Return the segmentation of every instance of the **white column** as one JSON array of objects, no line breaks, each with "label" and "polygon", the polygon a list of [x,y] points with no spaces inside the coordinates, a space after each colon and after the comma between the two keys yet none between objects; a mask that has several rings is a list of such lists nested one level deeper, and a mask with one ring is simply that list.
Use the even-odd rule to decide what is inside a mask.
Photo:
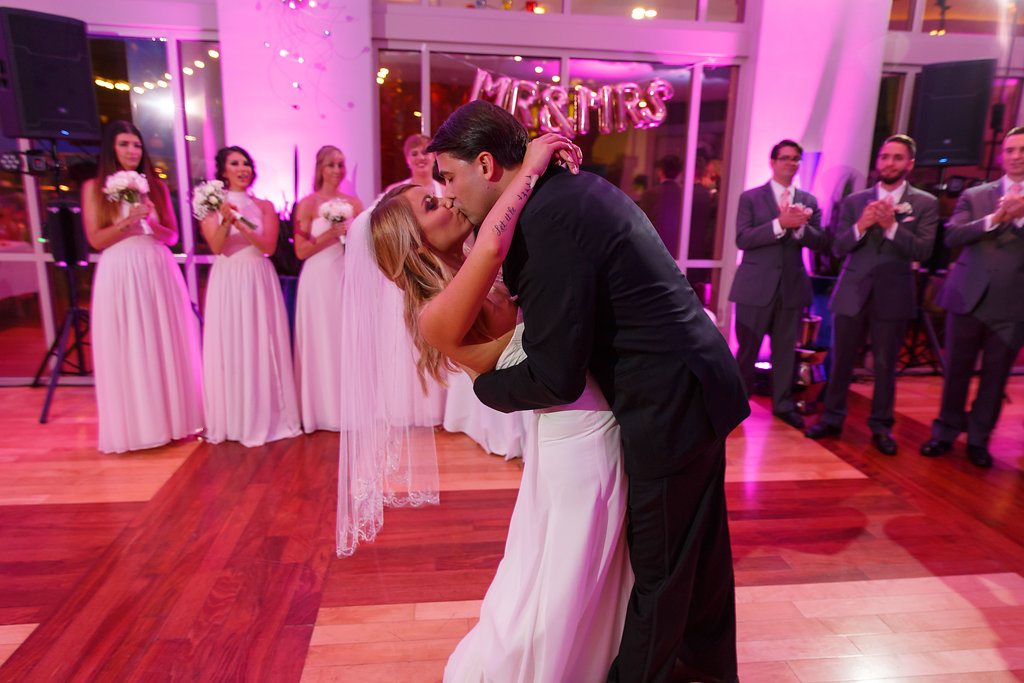
[{"label": "white column", "polygon": [[358,0],[342,3],[295,2],[295,9],[280,0],[267,0],[257,3],[217,0],[218,28],[221,50],[226,142],[246,149],[255,160],[257,173],[254,194],[272,201],[279,210],[295,201],[294,160],[298,153],[298,199],[312,192],[316,149],[328,143],[340,147],[346,155],[347,175],[341,190],[357,195],[366,204],[373,199],[374,180],[378,175],[374,128],[376,88],[371,46],[371,0]]},{"label": "white column", "polygon": [[771,176],[768,163],[770,148],[782,138],[795,139],[806,151],[797,184],[816,195],[827,222],[835,188],[849,176],[854,176],[854,189],[864,188],[865,174],[871,166],[870,155],[890,9],[890,0],[817,0],[813,2],[793,2],[789,0],[762,0],[747,6],[759,15],[757,50],[752,60],[755,73],[749,125],[745,188],[763,184]]}]

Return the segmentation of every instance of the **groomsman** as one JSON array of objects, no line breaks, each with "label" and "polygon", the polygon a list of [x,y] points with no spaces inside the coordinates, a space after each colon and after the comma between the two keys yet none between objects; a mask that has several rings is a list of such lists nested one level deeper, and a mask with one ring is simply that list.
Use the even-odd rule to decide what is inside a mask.
[{"label": "groomsman", "polygon": [[842,202],[840,219],[834,235],[833,250],[837,257],[846,257],[829,306],[834,315],[832,365],[824,395],[824,412],[820,421],[805,432],[807,437],[817,439],[840,434],[847,411],[847,394],[859,352],[870,334],[874,379],[871,412],[867,422],[872,432],[872,445],[883,454],[896,455],[897,445],[891,434],[895,390],[896,364],[908,322],[916,313],[916,301],[913,263],[923,261],[931,255],[937,223],[937,199],[933,196],[910,186],[906,179],[914,166],[916,143],[907,135],[893,135],[884,142],[878,153],[875,166],[879,179],[875,186],[850,195]]},{"label": "groomsman", "polygon": [[[937,302],[947,310],[946,354],[947,360],[939,417],[932,423],[932,438],[920,447],[922,455],[937,456],[949,451],[953,442],[961,432],[967,431],[967,454],[971,463],[982,468],[992,467],[992,458],[988,450],[989,439],[998,419],[1007,379],[1024,340],[1024,195],[1024,127],[1015,127],[1007,133],[1002,143],[1004,176],[996,181],[968,189],[959,199],[946,229],[945,243],[951,248],[963,247]],[[982,356],[979,386],[969,414],[965,410],[968,388],[979,352]]]},{"label": "groomsman", "polygon": [[813,195],[793,187],[792,182],[802,159],[802,146],[791,140],[783,140],[772,148],[770,158],[772,177],[765,185],[742,192],[737,215],[736,244],[743,252],[743,259],[736,273],[729,297],[736,305],[737,359],[748,396],[753,392],[755,362],[764,337],[769,334],[771,341],[773,413],[794,428],[803,429],[803,417],[796,411],[792,391],[795,369],[795,349],[803,310],[812,303],[811,283],[802,259],[802,248],[827,249],[829,237],[821,227],[821,212]]}]

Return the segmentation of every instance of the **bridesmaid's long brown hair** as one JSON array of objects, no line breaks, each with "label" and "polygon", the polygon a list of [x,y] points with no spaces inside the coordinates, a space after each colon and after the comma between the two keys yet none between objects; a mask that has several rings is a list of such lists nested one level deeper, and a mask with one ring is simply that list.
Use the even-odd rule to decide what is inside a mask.
[{"label": "bridesmaid's long brown hair", "polygon": [[[157,184],[162,184],[157,174],[146,149],[144,140],[139,130],[130,121],[116,120],[107,125],[101,145],[98,161],[97,182],[94,187],[104,224],[109,226],[121,218],[120,209],[116,203],[107,201],[102,191],[107,177],[121,170],[134,170],[145,176],[151,187],[149,198],[156,206],[158,213],[174,215],[170,206],[164,206],[166,193],[152,190]],[[122,169],[117,159],[115,148],[116,136],[124,133],[133,134],[142,142],[143,152],[138,166],[134,169]]]}]

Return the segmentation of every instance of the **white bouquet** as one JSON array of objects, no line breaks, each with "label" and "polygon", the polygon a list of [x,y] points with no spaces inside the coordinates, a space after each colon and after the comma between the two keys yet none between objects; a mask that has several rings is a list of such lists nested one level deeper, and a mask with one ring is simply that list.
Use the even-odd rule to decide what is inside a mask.
[{"label": "white bouquet", "polygon": [[[351,220],[353,218],[354,210],[351,204],[347,201],[341,198],[335,198],[321,204],[319,211],[319,216],[330,223],[335,224]],[[339,240],[344,244],[346,239],[342,235]]]},{"label": "white bouquet", "polygon": [[[132,206],[140,204],[143,196],[148,195],[150,190],[148,182],[144,176],[135,171],[120,170],[106,178],[103,191],[108,201],[119,203],[122,216],[127,216]],[[145,218],[141,218],[139,222],[145,234],[154,234]]]},{"label": "white bouquet", "polygon": [[[224,188],[224,183],[220,180],[211,180],[198,184],[193,191],[193,214],[198,220],[202,220],[212,212],[217,212],[226,201],[226,192]],[[251,229],[255,229],[255,225],[236,211],[232,211],[233,215],[244,223]]]}]

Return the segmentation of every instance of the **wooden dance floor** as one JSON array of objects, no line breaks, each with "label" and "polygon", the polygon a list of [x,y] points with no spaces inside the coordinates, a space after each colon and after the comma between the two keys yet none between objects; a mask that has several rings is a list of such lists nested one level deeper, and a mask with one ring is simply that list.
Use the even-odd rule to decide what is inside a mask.
[{"label": "wooden dance floor", "polygon": [[[258,448],[190,442],[119,457],[95,451],[96,425],[92,388],[61,387],[46,425],[38,424],[44,389],[0,388],[0,681],[89,681],[226,680],[394,682],[439,682],[446,657],[472,624],[503,547],[522,466],[485,454],[463,435],[437,434],[442,493],[440,507],[386,510],[383,534],[345,560],[334,557],[337,435],[322,432]],[[942,381],[934,376],[899,379],[896,458],[872,450],[865,422],[870,384],[857,384],[843,438],[814,442],[773,417],[762,398],[728,444],[728,485],[738,596],[740,678],[746,683],[854,681],[986,682],[1024,679],[1024,377],[1014,377],[994,442],[995,468],[983,472],[967,462],[962,438],[951,453],[933,460],[917,454],[936,411]]]}]

